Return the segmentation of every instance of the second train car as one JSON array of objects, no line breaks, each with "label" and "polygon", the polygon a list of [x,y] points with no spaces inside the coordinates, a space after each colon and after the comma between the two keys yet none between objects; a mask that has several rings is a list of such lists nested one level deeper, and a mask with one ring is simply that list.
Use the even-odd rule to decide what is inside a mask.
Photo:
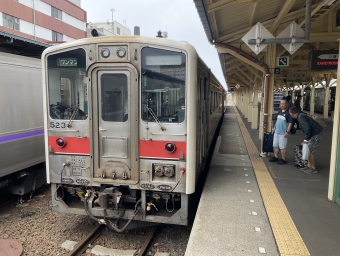
[{"label": "second train car", "polygon": [[[104,224],[109,224],[117,231],[121,231],[133,220],[148,222],[187,225],[190,212],[189,202],[190,195],[194,194],[198,178],[204,168],[213,139],[224,112],[225,91],[210,70],[199,57],[194,47],[187,43],[158,38],[152,38],[137,36],[117,36],[113,37],[98,37],[83,39],[48,48],[42,54],[45,120],[45,141],[48,181],[51,185],[53,211],[76,214],[87,214],[93,219]],[[118,225],[112,223],[109,219],[119,219],[127,222],[123,229],[118,229]]]}]

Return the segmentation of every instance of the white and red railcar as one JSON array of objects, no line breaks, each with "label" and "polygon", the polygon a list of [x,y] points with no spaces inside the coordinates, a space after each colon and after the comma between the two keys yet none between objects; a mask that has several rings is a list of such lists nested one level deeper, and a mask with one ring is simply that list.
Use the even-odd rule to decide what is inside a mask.
[{"label": "white and red railcar", "polygon": [[110,219],[133,220],[158,223],[188,224],[190,195],[194,194],[197,181],[205,165],[213,138],[224,112],[225,91],[209,69],[199,57],[196,51],[190,44],[159,38],[150,38],[138,36],[116,36],[114,37],[97,37],[79,40],[48,48],[44,51],[42,59],[43,71],[45,144],[47,167],[47,177],[52,189],[52,203],[54,211],[77,214],[89,214],[91,218],[103,223]]}]

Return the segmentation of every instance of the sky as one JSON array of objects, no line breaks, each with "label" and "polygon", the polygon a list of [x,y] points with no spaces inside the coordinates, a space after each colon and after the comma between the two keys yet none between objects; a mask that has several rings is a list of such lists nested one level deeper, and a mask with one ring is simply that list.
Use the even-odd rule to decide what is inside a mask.
[{"label": "sky", "polygon": [[155,37],[159,30],[168,32],[168,40],[185,41],[194,46],[199,55],[211,70],[224,88],[226,88],[226,84],[221,67],[217,51],[214,46],[210,44],[207,38],[193,0],[103,0],[81,0],[81,6],[87,13],[87,22],[112,22],[112,13],[111,9],[114,9],[113,16],[113,20],[116,21],[130,29],[132,36],[135,26],[139,26],[141,36],[146,36]]}]

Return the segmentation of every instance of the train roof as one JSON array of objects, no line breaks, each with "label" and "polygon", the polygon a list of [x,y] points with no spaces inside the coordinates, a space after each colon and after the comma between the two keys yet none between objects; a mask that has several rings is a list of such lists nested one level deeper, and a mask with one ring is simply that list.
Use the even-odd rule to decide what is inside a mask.
[{"label": "train roof", "polygon": [[138,43],[151,44],[163,46],[176,48],[183,49],[188,51],[192,51],[197,54],[195,48],[190,44],[186,42],[176,41],[163,38],[152,37],[136,36],[99,36],[97,37],[93,37],[76,40],[49,47],[43,53],[43,55],[66,48],[70,47],[74,47],[82,45],[92,44],[105,43]]},{"label": "train roof", "polygon": [[[197,52],[195,48],[190,44],[186,42],[170,40],[168,39],[155,37],[135,36],[100,36],[96,37],[93,37],[76,40],[69,42],[64,43],[49,47],[43,53],[43,57],[48,54],[52,52],[61,50],[67,48],[75,47],[83,45],[93,44],[112,43],[135,43],[150,44],[180,49],[182,49],[197,55],[199,57]],[[212,76],[217,82],[222,88],[221,84],[212,73]],[[199,58],[208,70],[209,68],[204,62],[201,58]]]}]

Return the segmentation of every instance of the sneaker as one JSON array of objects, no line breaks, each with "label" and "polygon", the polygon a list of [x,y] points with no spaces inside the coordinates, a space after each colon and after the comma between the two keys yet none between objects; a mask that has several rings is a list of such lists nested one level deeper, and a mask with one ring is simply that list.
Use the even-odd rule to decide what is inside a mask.
[{"label": "sneaker", "polygon": [[304,171],[306,174],[317,174],[318,172],[318,170],[310,168],[309,169]]},{"label": "sneaker", "polygon": [[283,159],[280,159],[277,163],[278,165],[282,165],[287,163],[287,161]]},{"label": "sneaker", "polygon": [[270,161],[268,162],[277,162],[279,159],[274,156],[268,160]]},{"label": "sneaker", "polygon": [[301,171],[305,171],[311,169],[307,166],[300,168]]}]

